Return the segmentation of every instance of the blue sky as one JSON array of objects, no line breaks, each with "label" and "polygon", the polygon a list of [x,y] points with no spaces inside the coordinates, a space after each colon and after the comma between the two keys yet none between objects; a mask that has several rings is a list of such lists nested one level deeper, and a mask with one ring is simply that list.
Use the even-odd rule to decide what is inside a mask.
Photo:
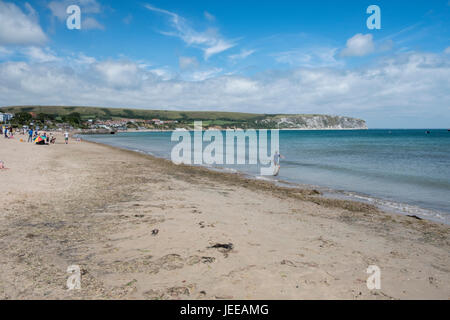
[{"label": "blue sky", "polygon": [[[0,105],[46,104],[59,105],[86,105],[159,109],[211,110],[275,113],[322,113],[362,117],[372,127],[450,127],[450,0],[422,1],[256,1],[252,0],[230,1],[104,1],[100,0],[26,1],[0,1]],[[66,9],[71,3],[81,7],[81,30],[69,30],[66,26]],[[381,8],[381,30],[368,30],[366,8],[373,3]]]}]

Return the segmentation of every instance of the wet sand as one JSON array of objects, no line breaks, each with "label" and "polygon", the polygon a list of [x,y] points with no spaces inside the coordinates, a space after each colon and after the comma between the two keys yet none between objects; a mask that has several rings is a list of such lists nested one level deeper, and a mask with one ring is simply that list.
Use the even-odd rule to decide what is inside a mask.
[{"label": "wet sand", "polygon": [[[301,190],[277,187],[268,182],[251,180],[235,174],[227,174],[194,167],[174,165],[169,161],[93,143],[71,141],[69,145],[64,145],[60,136],[56,145],[40,146],[19,142],[21,135],[11,140],[0,138],[0,157],[8,169],[0,171],[2,198],[0,217],[0,299],[344,299],[450,299],[450,255],[449,226],[383,212],[367,204],[325,198],[313,190]],[[82,271],[81,290],[67,290],[68,265],[79,265]],[[377,265],[381,271],[381,290],[369,290],[366,285],[368,265]]]}]

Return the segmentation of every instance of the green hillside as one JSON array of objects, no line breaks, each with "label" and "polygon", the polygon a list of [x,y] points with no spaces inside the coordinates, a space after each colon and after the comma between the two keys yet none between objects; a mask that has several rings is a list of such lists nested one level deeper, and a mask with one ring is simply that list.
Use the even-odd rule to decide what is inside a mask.
[{"label": "green hillside", "polygon": [[191,121],[196,120],[214,120],[235,121],[237,122],[262,119],[266,116],[262,114],[241,113],[231,112],[197,111],[178,111],[156,110],[129,109],[121,108],[80,107],[74,106],[67,107],[61,106],[15,106],[13,107],[6,107],[0,108],[0,112],[16,113],[25,112],[32,112],[38,114],[43,114],[55,116],[66,116],[73,113],[78,113],[84,119],[100,119],[104,120],[118,118],[138,119],[147,120],[157,118],[163,120]]}]

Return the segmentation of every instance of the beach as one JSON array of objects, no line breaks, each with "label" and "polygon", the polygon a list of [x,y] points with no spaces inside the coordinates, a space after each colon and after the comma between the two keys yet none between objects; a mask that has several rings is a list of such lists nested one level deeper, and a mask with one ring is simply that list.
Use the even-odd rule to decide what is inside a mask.
[{"label": "beach", "polygon": [[[323,197],[314,189],[284,188],[268,182],[196,167],[174,165],[170,161],[134,152],[89,142],[71,140],[67,146],[59,135],[55,145],[40,146],[19,141],[21,135],[13,139],[0,138],[0,158],[8,168],[0,170],[2,201],[0,217],[0,299],[450,299],[450,246],[448,225],[385,212],[367,204]],[[68,276],[67,267],[77,264],[81,269],[81,289],[68,290],[66,284]],[[380,268],[381,289],[369,290],[366,283],[368,277],[367,268],[374,265]]]}]

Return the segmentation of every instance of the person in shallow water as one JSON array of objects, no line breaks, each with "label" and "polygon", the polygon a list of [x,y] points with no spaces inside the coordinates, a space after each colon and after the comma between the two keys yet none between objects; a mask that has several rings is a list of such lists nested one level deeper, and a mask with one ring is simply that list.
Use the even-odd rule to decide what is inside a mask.
[{"label": "person in shallow water", "polygon": [[275,166],[273,175],[276,176],[278,175],[280,168],[280,159],[284,159],[284,156],[283,156],[277,151],[276,150],[274,156],[273,160],[274,168]]},{"label": "person in shallow water", "polygon": [[275,151],[274,158],[274,164],[275,166],[279,166],[280,164],[280,160],[281,158],[284,159],[284,155],[283,157],[278,151]]}]

